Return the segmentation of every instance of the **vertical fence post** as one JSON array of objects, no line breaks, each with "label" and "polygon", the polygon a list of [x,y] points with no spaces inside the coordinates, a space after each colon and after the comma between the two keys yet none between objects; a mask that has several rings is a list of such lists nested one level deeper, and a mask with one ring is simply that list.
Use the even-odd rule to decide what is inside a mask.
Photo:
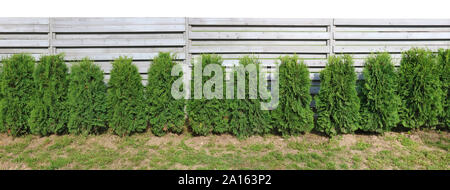
[{"label": "vertical fence post", "polygon": [[328,31],[330,35],[328,41],[327,39],[328,48],[329,46],[329,51],[327,55],[327,57],[329,57],[333,55],[334,55],[334,50],[335,42],[334,38],[335,34],[335,30],[334,19],[333,20],[332,18],[331,23],[327,28],[327,32]]},{"label": "vertical fence post", "polygon": [[191,70],[191,56],[190,51],[191,43],[190,39],[189,34],[191,30],[191,27],[189,23],[189,17],[185,17],[185,33],[184,37],[185,41],[184,51],[185,55],[185,63],[183,68],[184,74],[184,88],[186,97],[189,97],[190,95],[190,90]]},{"label": "vertical fence post", "polygon": [[54,32],[53,31],[53,18],[49,17],[49,25],[48,23],[49,29],[48,37],[49,49],[49,54],[54,54],[56,53],[56,49],[53,46],[53,41],[55,38],[56,37]]}]

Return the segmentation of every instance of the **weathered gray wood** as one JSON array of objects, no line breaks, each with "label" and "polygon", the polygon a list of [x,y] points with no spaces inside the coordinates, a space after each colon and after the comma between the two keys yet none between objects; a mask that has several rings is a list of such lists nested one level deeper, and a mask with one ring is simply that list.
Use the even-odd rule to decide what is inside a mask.
[{"label": "weathered gray wood", "polygon": [[236,26],[231,27],[215,26],[217,27],[211,26],[192,26],[192,29],[189,31],[196,32],[325,32],[327,31],[326,27],[322,26],[318,27],[278,27],[268,26],[264,27],[246,26],[240,26],[236,27]]},{"label": "weathered gray wood", "polygon": [[190,25],[271,25],[275,25],[280,26],[278,25],[297,26],[324,26],[328,25],[332,23],[332,19],[303,19],[281,18],[189,18]]},{"label": "weathered gray wood", "polygon": [[183,25],[91,25],[88,26],[84,25],[55,25],[54,31],[57,32],[63,32],[70,33],[81,32],[85,33],[90,32],[184,32],[185,30],[185,26]]},{"label": "weathered gray wood", "polygon": [[335,49],[334,47],[336,53],[360,53],[381,52],[393,52],[400,53],[400,52],[408,50],[414,47],[420,48],[424,48],[429,49],[435,51],[441,48],[446,48],[444,49],[450,48],[450,46],[449,45],[443,46],[424,46],[417,45],[413,46],[335,46]]},{"label": "weathered gray wood", "polygon": [[39,54],[44,54],[48,53],[48,49],[46,48],[27,48],[20,47],[16,48],[0,48],[0,53],[3,54],[13,54],[22,53]]},{"label": "weathered gray wood", "polygon": [[335,45],[338,46],[414,46],[418,45],[423,46],[443,46],[450,45],[450,40],[429,41],[422,41],[424,40],[416,41],[367,41],[369,40],[361,41],[354,41],[338,40],[340,41],[336,41]]},{"label": "weathered gray wood", "polygon": [[149,53],[168,52],[172,52],[174,53],[179,52],[183,52],[185,48],[181,47],[154,47],[156,48],[150,47],[118,47],[116,48],[112,47],[110,48],[59,48],[57,49],[57,53],[65,52],[66,53],[78,53],[82,54],[89,53],[95,54],[110,53],[120,53],[124,54],[129,53]]},{"label": "weathered gray wood", "polygon": [[48,39],[48,35],[46,34],[0,34],[0,40],[46,40]]},{"label": "weathered gray wood", "polygon": [[163,18],[165,17],[58,17],[53,19],[56,25],[98,25],[105,24],[128,25],[184,25],[186,20],[182,17],[175,18],[171,17]]},{"label": "weathered gray wood", "polygon": [[393,26],[397,25],[404,26],[421,26],[425,25],[430,26],[450,26],[450,19],[335,19],[334,22],[335,25],[362,25],[371,26],[386,25]]},{"label": "weathered gray wood", "polygon": [[[125,56],[133,58],[133,60],[151,60],[159,54],[156,52],[150,52],[148,53],[102,53],[98,54],[88,53],[66,53],[65,59],[68,60],[80,60],[86,57],[87,57],[93,60],[113,60],[120,57],[121,56]],[[185,59],[185,57],[184,53],[180,52],[175,54],[178,59]],[[63,52],[65,51],[61,51],[59,52]]]},{"label": "weathered gray wood", "polygon": [[[224,59],[238,59],[244,56],[252,56],[256,57],[260,59],[277,59],[281,56],[291,56],[295,55],[291,53],[290,54],[286,53],[280,54],[254,54],[249,53],[245,54],[216,54],[219,55]],[[324,59],[326,58],[326,54],[296,54],[299,58],[308,59]],[[193,54],[193,56],[194,58],[200,56],[202,56],[198,54]]]},{"label": "weathered gray wood", "polygon": [[223,52],[231,53],[244,52],[265,53],[328,53],[328,46],[193,46],[189,49],[191,53],[225,53]]},{"label": "weathered gray wood", "polygon": [[329,38],[330,34],[326,32],[190,32],[190,38],[193,39],[284,39],[282,40],[291,39],[320,39],[324,40]]},{"label": "weathered gray wood", "polygon": [[66,39],[70,40],[75,39],[148,39],[146,40],[155,39],[184,39],[182,33],[140,33],[130,34],[128,33],[124,34],[118,33],[120,34],[113,34],[109,33],[101,34],[75,34],[59,33],[56,35],[56,39]]},{"label": "weathered gray wood", "polygon": [[47,24],[5,24],[7,25],[0,24],[0,32],[5,33],[46,33],[50,30],[49,29]]},{"label": "weathered gray wood", "polygon": [[450,26],[446,27],[430,27],[426,26],[420,27],[376,27],[378,26],[372,27],[353,27],[341,26],[336,28],[336,32],[449,32],[450,30]]},{"label": "weathered gray wood", "polygon": [[12,24],[21,25],[36,25],[49,24],[49,19],[45,17],[0,17],[0,25],[8,25]]},{"label": "weathered gray wood", "polygon": [[243,40],[234,41],[232,40],[229,40],[225,41],[192,41],[192,46],[326,46],[327,44],[325,40],[315,41],[296,40],[282,41],[260,40],[255,41]]},{"label": "weathered gray wood", "polygon": [[185,43],[183,39],[127,39],[80,39],[60,40],[57,39],[52,42],[55,47],[88,47],[92,46],[94,47],[103,46],[112,47],[117,46],[121,47],[128,46],[184,46]]},{"label": "weathered gray wood", "polygon": [[49,45],[49,44],[48,40],[0,40],[0,47],[48,47]]},{"label": "weathered gray wood", "polygon": [[367,39],[383,39],[388,40],[403,39],[407,40],[408,39],[422,40],[423,38],[424,40],[431,39],[439,39],[446,40],[450,39],[450,32],[413,32],[415,33],[409,32],[381,32],[377,33],[371,32],[336,32],[335,35],[335,39],[339,40],[340,39],[356,39],[360,40]]}]

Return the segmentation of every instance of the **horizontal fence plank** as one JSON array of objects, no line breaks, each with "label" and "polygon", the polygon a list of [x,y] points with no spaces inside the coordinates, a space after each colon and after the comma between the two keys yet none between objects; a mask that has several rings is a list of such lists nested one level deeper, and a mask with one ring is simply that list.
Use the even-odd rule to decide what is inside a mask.
[{"label": "horizontal fence plank", "polygon": [[[248,54],[216,54],[219,55],[224,59],[233,59],[240,58],[244,56],[249,56],[256,57],[259,59],[277,59],[281,56],[291,56],[295,55],[299,57],[299,58],[308,59],[324,59],[328,56],[325,54],[289,54],[285,53],[281,54],[252,54],[246,53]],[[193,57],[198,57],[202,55],[197,54],[193,54]]]},{"label": "horizontal fence plank", "polygon": [[0,25],[42,25],[49,24],[49,18],[47,17],[0,17]]},{"label": "horizontal fence plank", "polygon": [[427,26],[417,27],[371,27],[367,26],[363,27],[353,27],[343,26],[339,26],[335,28],[336,33],[337,32],[449,32],[450,30],[450,26],[446,27],[431,27]]},{"label": "horizontal fence plank", "polygon": [[391,40],[418,40],[437,39],[441,39],[446,40],[450,39],[450,32],[413,32],[415,33],[409,32],[381,32],[377,33],[369,32],[336,32],[334,36],[334,39],[338,40],[343,39],[355,39],[360,40],[369,39],[376,40],[380,39]]},{"label": "horizontal fence plank", "polygon": [[284,18],[189,18],[189,24],[192,25],[271,25],[275,25],[280,26],[278,25],[297,26],[323,26],[332,24],[332,19],[306,19]]},{"label": "horizontal fence plank", "polygon": [[326,46],[327,44],[325,40],[315,41],[294,40],[284,41],[259,40],[255,41],[248,41],[243,40],[235,41],[228,40],[224,41],[218,41],[210,40],[206,41],[200,40],[195,40],[191,42],[191,46],[244,46]]},{"label": "horizontal fence plank", "polygon": [[27,48],[19,47],[17,48],[0,48],[0,54],[16,54],[21,53],[38,54],[45,54],[49,53],[49,52],[48,48]]},{"label": "horizontal fence plank", "polygon": [[0,24],[0,33],[47,33],[49,32],[49,28],[48,24],[24,24],[26,25],[20,24],[10,24],[6,25]]},{"label": "horizontal fence plank", "polygon": [[[159,54],[156,52],[153,53],[103,53],[99,54],[85,53],[65,53],[65,59],[68,60],[80,60],[86,57],[87,57],[92,60],[113,60],[120,57],[121,56],[125,56],[130,57],[134,60],[152,60]],[[181,60],[185,58],[184,53],[175,53],[176,57]]]},{"label": "horizontal fence plank", "polygon": [[185,32],[185,25],[94,25],[90,26],[80,25],[55,25],[53,30],[54,32],[77,33],[89,33],[112,32],[165,32]]},{"label": "horizontal fence plank", "polygon": [[184,35],[181,33],[147,33],[127,34],[108,34],[103,33],[101,34],[79,34],[57,33],[55,36],[56,39],[87,39],[184,39]]},{"label": "horizontal fence plank", "polygon": [[127,46],[184,46],[185,42],[184,39],[127,39],[80,39],[58,40],[58,39],[53,41],[53,46],[58,47],[85,47],[94,46],[92,47],[104,46],[111,47],[118,46],[122,47]]},{"label": "horizontal fence plank", "polygon": [[447,46],[421,46],[418,45],[414,46],[335,46],[333,50],[337,53],[360,53],[381,52],[394,52],[399,53],[408,50],[412,48],[424,48],[429,49],[433,51],[436,51],[441,48],[450,48],[450,46],[446,45]]},{"label": "horizontal fence plank", "polygon": [[221,26],[192,26],[191,31],[194,32],[327,32],[327,28],[325,26],[313,27],[310,26],[306,27],[301,26],[293,27],[284,27],[286,26],[280,27],[268,26],[264,27],[256,26],[225,26],[227,27]]},{"label": "horizontal fence plank", "polygon": [[283,52],[290,53],[325,53],[329,51],[329,47],[325,46],[293,46],[289,47],[283,46],[192,46],[189,52],[192,53],[232,53],[241,52],[270,53],[285,53]]},{"label": "horizontal fence plank", "polygon": [[130,25],[185,25],[185,18],[181,17],[57,17],[52,19],[55,25],[99,25],[103,24]]},{"label": "horizontal fence plank", "polygon": [[49,41],[47,40],[0,40],[0,47],[48,47],[49,45]]},{"label": "horizontal fence plank", "polygon": [[336,40],[335,43],[336,46],[417,46],[415,45],[424,46],[446,46],[450,45],[450,40],[429,41],[421,41],[423,40],[417,41],[377,41],[354,41],[340,40]]},{"label": "horizontal fence plank", "polygon": [[450,19],[334,19],[334,24],[337,25],[357,25],[376,26],[380,25],[399,26],[420,26],[424,25],[431,26],[450,26]]},{"label": "horizontal fence plank", "polygon": [[231,40],[232,39],[276,39],[282,40],[295,39],[320,39],[325,40],[329,38],[330,34],[327,32],[190,32],[189,36],[191,40],[192,39],[218,39],[222,40],[227,39]]},{"label": "horizontal fence plank", "polygon": [[106,48],[57,48],[56,51],[58,53],[64,52],[67,53],[94,53],[98,54],[107,53],[120,53],[124,54],[131,53],[153,53],[164,52],[179,53],[184,52],[184,48],[182,47],[154,47],[156,48],[150,47],[113,47],[109,48],[105,47]]},{"label": "horizontal fence plank", "polygon": [[0,34],[0,40],[48,40],[48,34]]}]

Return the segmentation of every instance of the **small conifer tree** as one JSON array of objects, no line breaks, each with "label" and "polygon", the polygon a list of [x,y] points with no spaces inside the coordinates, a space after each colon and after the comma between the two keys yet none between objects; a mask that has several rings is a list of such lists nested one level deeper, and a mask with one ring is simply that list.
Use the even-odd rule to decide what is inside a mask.
[{"label": "small conifer tree", "polygon": [[68,69],[65,63],[63,54],[59,54],[57,55],[46,55],[41,57],[37,65],[33,75],[34,76],[35,92],[32,102],[32,109],[29,121],[30,129],[32,133],[44,136],[51,134],[61,134],[67,131],[68,114],[66,100],[67,100],[68,74]]},{"label": "small conifer tree", "polygon": [[168,132],[181,133],[184,127],[185,115],[184,111],[185,101],[184,96],[180,99],[175,99],[172,95],[171,91],[172,85],[180,76],[176,77],[171,75],[171,70],[175,67],[181,66],[176,63],[174,55],[167,53],[159,53],[158,57],[155,57],[148,72],[148,81],[146,89],[147,109],[147,114],[151,129],[153,133],[158,136],[162,136]]},{"label": "small conifer tree", "polygon": [[142,79],[138,71],[138,68],[132,63],[132,59],[127,57],[120,57],[112,62],[113,68],[111,71],[111,76],[108,85],[107,95],[108,117],[108,122],[109,126],[113,131],[116,134],[120,136],[130,135],[136,132],[143,132],[146,128],[144,87],[142,84]]},{"label": "small conifer tree", "polygon": [[431,51],[423,49],[414,48],[402,53],[401,64],[399,70],[399,95],[402,101],[402,106],[399,111],[401,123],[404,127],[410,128],[429,127],[435,126],[439,124],[439,117],[443,113],[442,102],[443,93],[441,88],[440,73],[435,56]]},{"label": "small conifer tree", "polygon": [[340,133],[351,133],[359,128],[358,122],[359,120],[359,111],[360,107],[359,100],[356,89],[356,83],[357,77],[354,70],[352,57],[348,55],[342,56],[333,56],[329,58],[326,67],[320,73],[320,88],[319,93],[316,98],[316,107],[318,116],[317,121],[317,129],[329,135],[334,135]]},{"label": "small conifer tree", "polygon": [[31,55],[25,54],[17,54],[2,60],[3,65],[2,69],[3,71],[0,77],[0,92],[3,96],[0,102],[0,123],[1,131],[5,131],[9,134],[15,136],[20,136],[29,132],[29,127],[28,120],[30,116],[31,108],[30,102],[31,102],[34,92],[34,86],[33,73],[35,64],[35,60]]},{"label": "small conifer tree", "polygon": [[100,67],[87,58],[86,58],[79,62],[72,65],[69,77],[68,100],[69,112],[68,133],[88,135],[89,134],[98,134],[106,128],[106,114],[107,110],[106,103],[106,85],[104,82],[104,74]]},{"label": "small conifer tree", "polygon": [[401,104],[400,98],[397,93],[397,78],[394,66],[388,53],[380,53],[369,56],[366,60],[363,72],[364,80],[361,80],[361,113],[361,129],[365,131],[376,132],[381,133],[385,131],[389,131],[399,123],[398,109]]},{"label": "small conifer tree", "polygon": [[308,68],[304,63],[299,61],[297,56],[286,56],[280,58],[281,62],[279,65],[279,96],[280,98],[278,107],[272,111],[273,122],[276,127],[278,132],[284,136],[289,135],[295,135],[304,132],[309,132],[314,126],[314,114],[311,109],[310,104],[312,99],[310,93],[311,80],[310,80]]}]

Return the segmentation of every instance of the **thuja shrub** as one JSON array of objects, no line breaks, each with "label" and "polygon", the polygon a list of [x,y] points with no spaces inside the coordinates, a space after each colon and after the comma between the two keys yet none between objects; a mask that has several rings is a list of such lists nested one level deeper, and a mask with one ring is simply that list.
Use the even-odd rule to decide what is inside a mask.
[{"label": "thuja shrub", "polygon": [[[234,67],[233,68],[229,83],[233,85],[233,97],[227,99],[229,123],[229,132],[234,135],[241,138],[250,136],[256,134],[262,135],[271,132],[270,119],[270,114],[268,110],[262,110],[260,102],[264,101],[258,94],[258,80],[266,80],[260,78],[260,63],[258,59],[254,57],[246,56],[239,60],[239,65]],[[238,92],[241,94],[238,98]],[[241,81],[237,80],[241,77]]]},{"label": "thuja shrub", "polygon": [[56,55],[50,55],[42,56],[39,61],[33,74],[35,87],[36,89],[31,103],[32,109],[29,121],[30,129],[32,133],[44,136],[54,133],[57,134],[65,133],[67,130],[68,114],[66,102],[67,98],[68,76],[68,69],[65,63],[63,54]]},{"label": "thuja shrub", "polygon": [[[203,87],[205,87],[205,83],[214,77],[218,77],[223,79],[223,73],[213,73],[209,76],[204,76],[200,71],[210,64],[214,64],[221,65],[223,61],[221,57],[217,55],[212,55],[206,54],[201,56],[201,61],[195,62],[192,69],[191,90],[190,100],[188,101],[186,109],[187,109],[188,119],[189,125],[191,130],[194,135],[206,135],[213,132],[218,134],[228,132],[227,123],[228,125],[228,119],[226,115],[227,111],[226,102],[224,99],[212,98],[210,99],[206,98],[203,92]],[[203,94],[198,98],[194,97],[196,92]],[[199,81],[195,80],[196,74],[199,78]],[[222,98],[224,92],[222,90]]]},{"label": "thuja shrub", "polygon": [[279,65],[279,98],[280,96],[278,107],[272,111],[272,117],[278,133],[282,134],[284,136],[298,134],[304,132],[309,132],[314,126],[314,114],[310,106],[312,98],[310,94],[310,90],[311,82],[308,69],[304,63],[299,61],[297,56],[285,56],[280,58],[281,63]]},{"label": "thuja shrub", "polygon": [[361,80],[360,86],[361,92],[360,98],[361,104],[361,117],[360,128],[365,131],[381,133],[385,131],[389,131],[399,123],[398,108],[401,104],[400,98],[397,93],[397,78],[394,65],[389,54],[387,53],[379,53],[371,55],[366,59],[363,72],[364,80]]},{"label": "thuja shrub", "polygon": [[179,99],[176,99],[172,96],[171,89],[177,79],[182,79],[183,76],[172,76],[171,73],[173,67],[182,67],[174,61],[175,59],[174,55],[167,53],[159,53],[158,57],[155,57],[148,72],[148,82],[146,88],[147,110],[147,115],[150,126],[153,133],[158,136],[162,136],[168,132],[181,133],[183,130],[185,118],[184,108],[185,104],[185,100],[183,96]]},{"label": "thuja shrub", "polygon": [[31,109],[30,102],[34,93],[34,86],[33,73],[35,64],[35,60],[31,55],[23,54],[17,54],[7,58],[2,59],[3,71],[0,77],[0,92],[3,96],[0,102],[0,125],[2,131],[5,131],[9,134],[15,136],[19,136],[29,132],[29,127],[28,120],[30,116]]},{"label": "thuja shrub", "polygon": [[85,135],[90,134],[98,134],[106,128],[106,114],[107,110],[106,101],[106,85],[103,80],[104,79],[103,72],[100,67],[87,58],[86,58],[81,61],[72,65],[69,77],[68,98],[69,113],[68,132],[74,134],[81,134]]},{"label": "thuja shrub", "polygon": [[437,125],[439,121],[438,117],[442,114],[442,99],[443,93],[442,93],[439,68],[436,61],[435,56],[431,51],[423,49],[414,48],[410,50],[402,53],[401,64],[399,70],[399,95],[402,101],[402,106],[399,112],[401,123],[404,127],[408,128],[429,127]]},{"label": "thuja shrub", "polygon": [[333,56],[329,58],[326,67],[320,73],[320,88],[319,93],[315,99],[317,112],[318,116],[317,121],[317,129],[329,135],[334,135],[340,133],[351,133],[358,128],[360,102],[356,90],[356,81],[357,77],[354,70],[352,57],[348,55],[342,56]]},{"label": "thuja shrub", "polygon": [[146,128],[145,100],[144,91],[144,87],[142,84],[142,79],[138,71],[138,68],[132,63],[132,59],[127,57],[120,57],[112,62],[113,67],[110,74],[110,78],[107,91],[108,121],[109,126],[116,135],[123,136],[130,135],[136,132],[143,132]]},{"label": "thuja shrub", "polygon": [[442,103],[444,112],[443,112],[441,121],[443,125],[449,127],[450,125],[450,72],[450,49],[440,49],[438,53],[438,60],[439,68],[441,71],[440,80],[441,80],[443,95]]}]

